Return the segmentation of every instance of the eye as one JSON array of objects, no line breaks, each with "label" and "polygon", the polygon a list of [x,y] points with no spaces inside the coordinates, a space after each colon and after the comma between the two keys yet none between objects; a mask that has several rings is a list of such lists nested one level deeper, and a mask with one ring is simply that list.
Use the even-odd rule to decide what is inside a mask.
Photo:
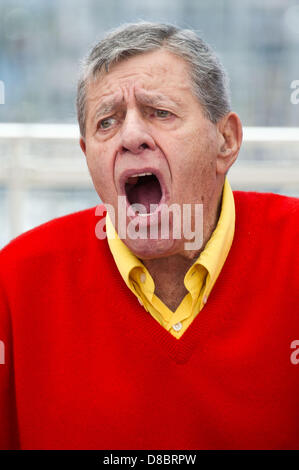
[{"label": "eye", "polygon": [[155,112],[156,116],[160,118],[165,118],[170,117],[172,113],[169,111],[161,109],[156,109]]},{"label": "eye", "polygon": [[114,123],[115,125],[116,119],[112,118],[111,116],[100,121],[98,125],[98,128],[104,130],[109,129]]}]

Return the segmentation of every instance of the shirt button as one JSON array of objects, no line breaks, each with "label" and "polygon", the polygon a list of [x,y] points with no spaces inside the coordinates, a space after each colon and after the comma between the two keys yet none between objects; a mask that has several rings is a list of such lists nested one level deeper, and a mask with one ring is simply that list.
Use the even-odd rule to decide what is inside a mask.
[{"label": "shirt button", "polygon": [[146,279],[146,277],[145,273],[141,273],[140,275],[140,279],[141,283],[144,283]]},{"label": "shirt button", "polygon": [[182,323],[180,322],[177,323],[172,326],[172,327],[174,330],[178,332],[179,331],[182,329]]},{"label": "shirt button", "polygon": [[204,296],[203,299],[203,304],[206,304],[207,302],[207,296]]}]

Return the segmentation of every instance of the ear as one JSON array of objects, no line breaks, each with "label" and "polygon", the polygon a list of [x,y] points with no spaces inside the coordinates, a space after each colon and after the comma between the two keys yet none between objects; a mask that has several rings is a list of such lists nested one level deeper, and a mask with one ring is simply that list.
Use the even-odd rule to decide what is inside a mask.
[{"label": "ear", "polygon": [[242,125],[240,119],[236,113],[230,112],[223,117],[217,124],[219,137],[219,146],[216,166],[218,175],[219,174],[225,175],[236,159],[237,158],[242,141]]},{"label": "ear", "polygon": [[80,146],[82,150],[86,157],[86,145],[85,140],[81,135],[80,139],[79,144],[80,142]]}]

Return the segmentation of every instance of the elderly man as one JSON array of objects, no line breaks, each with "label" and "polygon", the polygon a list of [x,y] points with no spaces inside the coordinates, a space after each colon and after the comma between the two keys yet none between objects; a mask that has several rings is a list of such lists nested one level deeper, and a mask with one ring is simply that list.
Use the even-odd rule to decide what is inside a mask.
[{"label": "elderly man", "polygon": [[93,48],[84,65],[78,89],[78,116],[81,134],[80,142],[95,187],[104,205],[52,221],[20,236],[3,249],[0,256],[0,338],[5,348],[5,361],[0,366],[0,445],[4,448],[39,449],[217,449],[298,448],[299,410],[298,402],[299,368],[295,349],[299,335],[298,304],[298,199],[270,194],[232,192],[226,174],[238,155],[242,137],[241,120],[231,109],[225,71],[210,47],[193,32],[162,24],[139,23],[125,26],[109,34]]}]

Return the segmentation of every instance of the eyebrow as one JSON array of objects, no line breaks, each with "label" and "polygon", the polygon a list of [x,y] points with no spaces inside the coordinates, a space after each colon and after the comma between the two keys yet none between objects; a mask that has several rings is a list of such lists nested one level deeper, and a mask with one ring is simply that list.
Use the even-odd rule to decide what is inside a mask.
[{"label": "eyebrow", "polygon": [[119,106],[123,103],[123,98],[121,99],[114,97],[115,98],[108,99],[104,101],[100,104],[96,110],[94,117],[94,120],[98,119],[99,117],[104,116],[111,113],[112,112]]},{"label": "eyebrow", "polygon": [[137,93],[136,96],[138,102],[142,104],[154,107],[162,106],[171,104],[176,106],[180,106],[182,103],[180,99],[173,100],[171,97],[160,94],[148,94],[143,92],[141,93]]},{"label": "eyebrow", "polygon": [[[182,106],[182,101],[178,99],[174,100],[170,97],[159,94],[149,94],[142,92],[140,92],[135,95],[138,103],[142,105],[154,107],[165,106],[171,104],[175,106]],[[124,98],[114,97],[112,99],[107,99],[100,104],[96,110],[94,117],[94,120],[96,120],[100,117],[107,115],[113,112],[116,108],[120,106],[124,103]]]}]

